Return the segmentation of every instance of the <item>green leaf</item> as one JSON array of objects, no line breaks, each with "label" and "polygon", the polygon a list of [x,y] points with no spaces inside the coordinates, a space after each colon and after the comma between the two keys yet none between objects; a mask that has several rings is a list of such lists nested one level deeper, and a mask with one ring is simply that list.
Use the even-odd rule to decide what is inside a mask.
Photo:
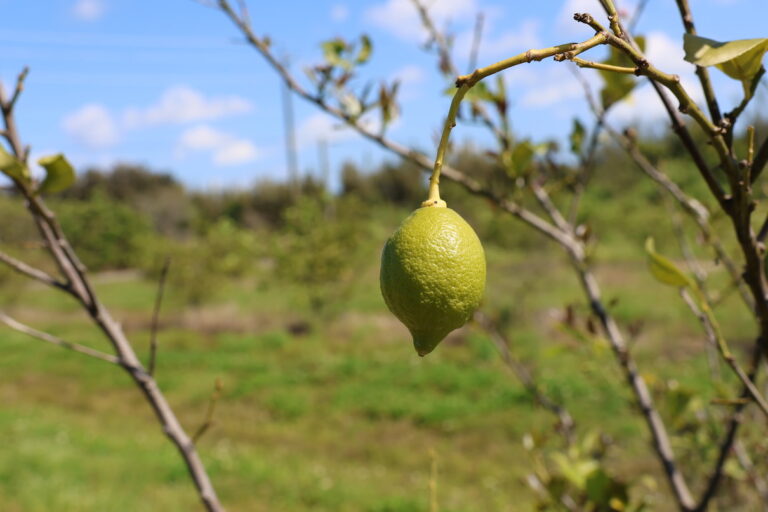
[{"label": "green leaf", "polygon": [[510,150],[504,151],[501,156],[502,162],[509,176],[513,178],[519,177],[528,170],[536,153],[536,148],[529,140],[525,140],[513,146]]},{"label": "green leaf", "polygon": [[571,150],[574,154],[578,155],[581,153],[581,149],[586,132],[585,128],[578,118],[574,118],[573,123],[573,127],[571,133],[569,137]]},{"label": "green leaf", "polygon": [[679,287],[694,287],[689,277],[682,271],[670,260],[656,252],[653,238],[649,237],[646,241],[645,245],[645,249],[648,256],[648,265],[651,273],[655,279],[664,284]]},{"label": "green leaf", "polygon": [[46,172],[45,178],[38,188],[37,193],[50,194],[60,192],[71,186],[75,180],[75,172],[72,166],[61,153],[49,156],[38,159],[38,164],[42,166]]},{"label": "green leaf", "polygon": [[400,82],[396,80],[389,89],[385,83],[381,83],[379,94],[379,105],[381,113],[382,127],[384,128],[399,115],[399,109],[396,100],[396,96],[399,88]]},{"label": "green leaf", "polygon": [[[604,70],[598,70],[604,82],[604,86],[600,93],[602,105],[605,110],[626,97],[633,90],[637,83],[635,77],[631,75]],[[614,66],[627,67],[635,67],[634,62],[622,51],[614,47],[610,47],[610,52],[608,58],[602,62]],[[644,37],[638,35],[635,39],[642,52],[646,46]]]},{"label": "green leaf", "polygon": [[768,48],[768,38],[749,39],[721,42],[685,33],[684,38],[685,60],[699,66],[715,66],[730,77],[743,82],[749,82],[757,74],[761,67],[763,58]]},{"label": "green leaf", "polygon": [[321,47],[326,61],[333,66],[339,66],[345,69],[350,69],[352,64],[349,60],[344,57],[344,55],[349,49],[347,42],[340,38],[335,38],[321,43]]},{"label": "green leaf", "polygon": [[24,182],[29,180],[30,176],[28,168],[17,158],[9,153],[0,144],[0,171],[12,178]]},{"label": "green leaf", "polygon": [[372,52],[372,42],[369,36],[363,33],[360,38],[360,48],[357,55],[356,60],[355,59],[356,64],[363,64],[369,60]]},{"label": "green leaf", "polygon": [[586,459],[572,460],[561,453],[553,453],[552,458],[563,477],[578,489],[584,491],[586,488],[587,479],[591,473],[599,468],[598,464],[595,460]]},{"label": "green leaf", "polygon": [[494,98],[494,102],[498,112],[500,116],[506,115],[508,105],[507,98],[507,94],[505,82],[503,76],[504,75],[500,73],[496,75],[496,89],[497,91]]},{"label": "green leaf", "polygon": [[[484,82],[481,81],[477,83],[467,91],[464,98],[468,101],[495,101],[495,97]],[[455,87],[454,92],[455,94]]]}]

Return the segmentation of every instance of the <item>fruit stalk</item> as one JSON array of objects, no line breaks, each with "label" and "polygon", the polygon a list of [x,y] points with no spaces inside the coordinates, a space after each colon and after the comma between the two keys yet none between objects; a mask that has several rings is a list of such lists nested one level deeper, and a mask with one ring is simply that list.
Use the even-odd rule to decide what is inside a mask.
[{"label": "fruit stalk", "polygon": [[461,102],[465,94],[473,86],[468,82],[464,82],[458,89],[454,95],[444,125],[437,152],[429,187],[427,200],[423,202],[421,206],[426,207],[436,206],[439,207],[446,207],[445,201],[441,200],[439,192],[439,179],[452,128],[456,125],[456,120]]}]

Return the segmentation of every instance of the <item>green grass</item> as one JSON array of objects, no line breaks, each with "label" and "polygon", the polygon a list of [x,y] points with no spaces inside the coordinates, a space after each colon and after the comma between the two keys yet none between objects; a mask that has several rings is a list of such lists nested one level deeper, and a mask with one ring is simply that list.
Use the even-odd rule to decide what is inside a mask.
[{"label": "green grass", "polygon": [[[250,279],[222,283],[210,304],[186,307],[179,293],[169,288],[164,306],[157,379],[189,432],[201,424],[216,377],[225,384],[213,426],[198,445],[222,499],[230,511],[313,511],[420,512],[429,510],[430,450],[437,454],[441,512],[531,510],[534,497],[523,481],[532,464],[520,441],[527,432],[550,438],[555,418],[537,406],[505,368],[487,336],[472,326],[457,332],[427,358],[416,357],[405,329],[387,312],[378,292],[377,248],[370,245],[371,264],[360,272],[355,285],[331,315],[319,317],[308,311],[303,286]],[[193,510],[200,507],[182,462],[160,430],[142,397],[118,368],[3,330],[0,337],[0,505],[3,512]],[[488,247],[489,285],[485,308],[491,314],[505,312],[513,353],[530,367],[544,392],[568,406],[583,433],[597,428],[617,440],[610,460],[628,478],[640,468],[657,476],[659,511],[669,498],[648,445],[648,436],[608,345],[598,337],[586,341],[570,334],[560,326],[566,306],[573,306],[580,327],[586,322],[587,312],[578,283],[565,260],[550,243],[537,254]],[[641,319],[645,323],[632,346],[642,372],[653,385],[673,379],[707,399],[719,395],[709,379],[703,337],[674,291],[649,279],[640,247],[628,249],[620,239],[597,258],[597,270],[609,308],[623,326]],[[1,299],[11,314],[64,338],[108,350],[107,344],[70,299],[30,284]],[[155,284],[130,273],[97,280],[98,293],[125,327],[141,357],[146,356]],[[716,312],[738,348],[753,329],[734,296]],[[288,325],[304,319],[312,328],[306,335],[291,336]]]}]

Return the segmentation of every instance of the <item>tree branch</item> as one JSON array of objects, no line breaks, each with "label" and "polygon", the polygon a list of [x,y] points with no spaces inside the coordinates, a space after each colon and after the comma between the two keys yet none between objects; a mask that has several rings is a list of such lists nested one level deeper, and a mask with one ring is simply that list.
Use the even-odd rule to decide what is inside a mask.
[{"label": "tree branch", "polygon": [[559,421],[558,429],[563,435],[568,443],[572,441],[575,424],[571,414],[561,405],[551,399],[542,391],[525,365],[514,357],[510,349],[510,342],[493,321],[481,311],[477,311],[474,315],[474,319],[490,336],[506,365],[520,382],[536,403],[557,416]]},{"label": "tree branch", "polygon": [[750,177],[751,184],[754,184],[762,173],[768,162],[768,136],[766,136],[759,148],[752,163]]},{"label": "tree branch", "polygon": [[725,249],[709,223],[710,213],[704,205],[694,198],[689,196],[674,182],[670,178],[651,163],[640,150],[632,137],[628,133],[620,133],[605,121],[605,113],[594,98],[590,85],[581,74],[575,73],[583,88],[586,99],[591,111],[598,120],[603,120],[603,124],[606,131],[625,151],[640,170],[665,190],[680,206],[696,224],[706,242],[713,248],[717,260],[721,261],[735,284],[743,301],[752,310],[754,302],[745,286],[742,278],[741,271]]},{"label": "tree branch", "polygon": [[[696,65],[696,73],[700,81],[712,120],[715,125],[720,125],[721,121],[721,115],[719,107],[710,78],[707,68]],[[697,34],[694,24],[693,17],[687,0],[676,0],[677,5],[680,12],[681,17],[685,29],[688,34],[693,35]]]},{"label": "tree branch", "polygon": [[569,59],[581,68],[589,68],[593,69],[625,74],[638,74],[639,70],[637,67],[625,67],[606,64],[598,62],[584,60],[577,57]]},{"label": "tree branch", "polygon": [[[289,71],[273,56],[268,47],[253,32],[251,28],[236,14],[227,0],[218,0],[220,8],[230,19],[245,37],[247,42],[263,56],[290,89],[296,94],[307,101],[314,104],[323,111],[348,125],[360,135],[425,170],[431,170],[434,162],[420,152],[405,147],[391,140],[379,133],[375,133],[326,102],[320,97],[312,94],[302,87]],[[445,166],[442,170],[442,175],[473,193],[491,199],[497,206],[521,220],[549,238],[560,243],[567,243],[570,237],[534,213],[511,200],[499,197],[496,192],[484,187],[478,182],[455,168]],[[574,42],[570,47],[579,45]],[[591,37],[590,43],[596,39]]]},{"label": "tree branch", "polygon": [[732,369],[738,378],[740,379],[752,398],[759,407],[763,413],[768,419],[768,403],[756,387],[747,374],[741,367],[731,352],[726,341],[721,333],[712,313],[708,305],[705,303],[698,305],[686,288],[681,288],[680,294],[683,299],[693,314],[698,318],[704,329],[707,337],[710,342],[717,347],[720,354],[723,359]]},{"label": "tree branch", "polygon": [[147,367],[149,375],[154,375],[156,361],[157,347],[157,334],[159,323],[159,316],[163,298],[166,279],[170,264],[170,257],[166,257],[159,277],[158,286],[154,307],[150,335],[150,353]]},{"label": "tree branch", "polygon": [[40,282],[46,285],[72,293],[69,285],[60,281],[43,271],[33,267],[1,251],[0,252],[0,261],[4,263],[17,272]]},{"label": "tree branch", "polygon": [[83,345],[69,342],[48,333],[34,329],[16,320],[4,313],[0,311],[0,321],[15,330],[35,338],[58,346],[62,348],[70,350],[104,361],[117,365],[123,366],[123,362],[117,357]]},{"label": "tree branch", "polygon": [[[445,168],[442,174],[459,182],[472,192],[492,198],[496,204],[525,221],[541,232],[560,243],[567,251],[580,277],[586,294],[593,310],[601,321],[620,364],[635,395],[653,438],[653,444],[678,502],[688,511],[694,504],[688,487],[678,469],[667,431],[654,405],[649,391],[627,351],[623,338],[614,321],[602,304],[596,281],[586,266],[583,247],[576,239],[513,202],[496,196],[491,192],[482,188],[470,178],[450,168]],[[316,105],[326,112],[344,121],[367,138],[424,167],[424,156],[404,148],[380,136],[374,136],[351,119],[319,98],[305,91],[280,63],[271,54],[268,48],[252,31],[249,25],[234,12],[227,0],[219,0],[220,9],[231,19],[244,35],[246,39],[268,62],[294,92]],[[454,113],[462,95],[469,88],[485,77],[516,65],[557,55],[573,57],[583,51],[605,43],[610,34],[601,31],[582,43],[571,43],[554,47],[530,51],[477,70],[470,74],[458,77],[456,84],[458,88],[451,108]],[[449,115],[444,127],[443,140],[454,125]],[[439,175],[439,161],[435,166],[435,174]]]},{"label": "tree branch", "polygon": [[197,444],[200,439],[210,428],[213,424],[213,419],[215,411],[215,408],[220,398],[223,387],[222,382],[220,378],[216,378],[213,391],[210,398],[204,421],[192,437],[192,443]]},{"label": "tree branch", "polygon": [[[710,502],[715,495],[722,478],[724,466],[736,440],[736,434],[743,421],[743,413],[746,403],[739,403],[736,406],[728,422],[726,433],[719,447],[717,459],[700,499],[694,510],[697,512],[705,512],[708,508]],[[755,382],[759,368],[759,363],[763,353],[759,339],[755,344],[753,351],[748,378],[751,382]],[[745,385],[740,394],[740,398],[748,398],[750,395],[749,389]]]},{"label": "tree branch", "polygon": [[585,262],[583,255],[573,251],[569,251],[574,267],[577,271],[583,288],[589,300],[590,308],[599,320],[614,353],[633,392],[638,405],[652,436],[654,451],[661,462],[665,475],[680,508],[685,511],[693,510],[695,503],[690,490],[679,468],[666,427],[654,403],[652,396],[631,355],[621,332],[602,302],[600,290],[594,277]]},{"label": "tree branch", "polygon": [[[112,317],[110,313],[99,301],[89,281],[85,267],[75,253],[54,214],[48,209],[40,195],[33,192],[28,184],[14,180],[16,187],[26,200],[26,204],[52,257],[68,281],[72,294],[77,298],[96,326],[102,331],[114,348],[119,365],[127,371],[152,408],[164,432],[175,446],[183,459],[203,504],[208,512],[224,512],[205,468],[191,440],[182,427],[175,414],[153,377],[146,372],[121,327]],[[18,160],[26,161],[28,151],[21,144],[13,113],[14,101],[7,100],[0,86],[0,108],[5,126],[5,136]],[[20,83],[26,73],[19,76]],[[21,89],[17,82],[17,91]]]}]

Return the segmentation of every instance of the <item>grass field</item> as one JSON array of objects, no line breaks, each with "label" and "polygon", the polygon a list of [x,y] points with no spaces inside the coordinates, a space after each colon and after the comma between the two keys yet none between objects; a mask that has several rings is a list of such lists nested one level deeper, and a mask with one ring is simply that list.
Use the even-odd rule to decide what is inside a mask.
[{"label": "grass field", "polygon": [[[502,363],[488,337],[474,325],[456,332],[428,358],[417,358],[405,329],[387,312],[378,290],[378,247],[371,246],[370,263],[335,316],[317,317],[308,311],[302,286],[245,281],[222,283],[210,302],[196,307],[185,306],[172,288],[168,290],[161,323],[158,380],[189,432],[201,425],[216,377],[225,385],[213,426],[198,445],[225,505],[232,511],[331,511],[412,512],[429,510],[430,453],[436,456],[440,511],[530,511],[534,496],[523,480],[531,464],[521,439],[528,432],[551,438],[555,418],[535,404]],[[0,508],[3,512],[198,510],[197,498],[181,460],[161,432],[144,400],[121,370],[4,329],[0,331]],[[606,343],[581,341],[562,329],[563,308],[571,303],[583,314],[587,313],[577,283],[563,258],[548,244],[534,254],[489,248],[489,288],[485,309],[491,314],[506,310],[513,328],[508,331],[516,356],[531,366],[542,389],[569,408],[582,432],[599,429],[616,440],[607,463],[621,474],[659,473],[648,446],[648,437]],[[643,373],[652,384],[674,380],[708,398],[717,394],[709,380],[703,337],[673,290],[650,281],[639,249],[615,248],[597,265],[606,298],[619,321],[645,323],[632,346]],[[70,340],[109,349],[74,302],[36,285],[15,283],[2,297],[5,310],[24,321]],[[95,276],[99,294],[125,328],[140,354],[147,354],[154,283],[132,272]],[[717,310],[727,334],[752,332],[734,297]],[[655,510],[669,509],[664,481],[658,477]],[[311,327],[305,335],[291,335],[289,327],[303,321]],[[749,339],[732,337],[735,347]]]}]

